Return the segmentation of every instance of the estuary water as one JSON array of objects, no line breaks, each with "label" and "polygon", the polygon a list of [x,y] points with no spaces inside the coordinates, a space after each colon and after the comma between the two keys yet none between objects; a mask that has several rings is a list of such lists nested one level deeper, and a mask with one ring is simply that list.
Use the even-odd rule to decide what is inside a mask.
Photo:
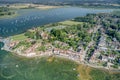
[{"label": "estuary water", "polygon": [[80,16],[84,16],[89,13],[99,13],[110,12],[114,10],[112,9],[98,9],[88,8],[72,7],[60,7],[62,8],[50,9],[46,10],[34,9],[23,9],[17,10],[18,16],[13,18],[10,18],[0,19],[0,36],[2,37],[6,37],[16,34],[21,33],[25,31],[30,28],[35,27],[46,24],[51,23],[53,23],[66,20],[75,18],[76,17]]}]

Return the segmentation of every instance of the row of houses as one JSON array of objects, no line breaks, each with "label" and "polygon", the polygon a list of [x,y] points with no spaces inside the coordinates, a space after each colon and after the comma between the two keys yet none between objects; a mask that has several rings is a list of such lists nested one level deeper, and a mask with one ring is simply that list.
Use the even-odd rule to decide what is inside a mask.
[{"label": "row of houses", "polygon": [[71,58],[78,61],[81,61],[83,53],[83,51],[77,52],[69,50],[63,50],[56,48],[54,48],[52,52],[53,52],[54,55],[58,55],[63,56],[61,55],[66,56],[69,58]]},{"label": "row of houses", "polygon": [[[97,49],[93,52],[93,54],[90,59],[89,62],[94,63],[103,62],[107,62],[114,63],[115,58],[116,60],[117,55],[113,54],[112,53],[108,55],[107,53],[107,55],[103,54],[101,54],[101,50]],[[104,51],[104,53],[105,53],[105,52]]]}]

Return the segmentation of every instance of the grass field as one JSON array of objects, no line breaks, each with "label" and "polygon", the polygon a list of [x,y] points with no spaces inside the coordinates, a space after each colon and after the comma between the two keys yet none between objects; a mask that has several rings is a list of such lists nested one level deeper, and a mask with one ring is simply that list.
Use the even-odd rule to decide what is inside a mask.
[{"label": "grass field", "polygon": [[19,41],[26,40],[28,38],[23,34],[25,33],[22,34],[11,36],[11,39],[14,41]]},{"label": "grass field", "polygon": [[58,22],[64,25],[74,25],[83,24],[83,22],[79,22],[71,21],[70,20],[68,21]]}]

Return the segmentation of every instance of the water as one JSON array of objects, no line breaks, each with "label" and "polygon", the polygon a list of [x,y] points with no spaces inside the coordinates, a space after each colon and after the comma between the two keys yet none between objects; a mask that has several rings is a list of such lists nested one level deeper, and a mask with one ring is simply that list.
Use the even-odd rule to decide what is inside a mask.
[{"label": "water", "polygon": [[[77,67],[75,66],[77,65],[72,62],[65,60],[58,59],[54,59],[54,61],[50,62],[49,63],[48,59],[44,58],[40,59],[38,58],[30,59],[26,59],[18,57],[16,57],[12,55],[8,54],[8,55],[1,56],[5,58],[2,59],[2,61],[0,65],[0,80],[68,80],[72,79],[73,80],[77,80],[77,72],[72,70],[74,69],[72,68]],[[69,62],[71,63],[68,63]]]},{"label": "water", "polygon": [[12,18],[6,19],[0,19],[0,36],[5,37],[20,33],[24,32],[25,31],[30,28],[35,27],[46,24],[51,23],[57,22],[65,20],[72,19],[79,16],[84,16],[89,13],[94,13],[109,12],[114,11],[111,9],[97,9],[99,10],[95,9],[80,8],[78,7],[65,7],[63,8],[51,9],[47,10],[33,9],[22,9],[17,11],[19,15],[20,16]]}]

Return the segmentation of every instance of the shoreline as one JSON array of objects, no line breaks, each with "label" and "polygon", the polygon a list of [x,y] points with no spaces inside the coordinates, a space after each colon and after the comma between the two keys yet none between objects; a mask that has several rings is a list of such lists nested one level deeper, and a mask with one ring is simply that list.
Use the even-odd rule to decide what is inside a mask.
[{"label": "shoreline", "polygon": [[64,6],[63,7],[67,6],[74,7],[89,8],[102,9],[106,8],[109,9],[119,9],[120,5],[120,4],[113,3],[112,5],[112,3],[108,5],[109,4],[105,5],[101,5],[97,6],[95,4],[91,5],[89,4],[85,5],[87,4],[80,5],[82,4],[78,5],[65,5],[67,4],[63,5],[57,5],[51,4],[53,5],[49,4],[42,4],[28,3],[12,3],[14,4],[10,4],[9,7],[15,8],[18,9],[22,8],[20,9],[24,8],[22,9],[32,8],[39,8],[39,6],[41,10],[43,8],[44,9],[48,8],[46,9],[50,8],[54,8],[62,6],[60,7]]},{"label": "shoreline", "polygon": [[18,16],[20,15],[16,13],[12,15],[8,15],[0,16],[0,19],[4,19],[13,18]]},{"label": "shoreline", "polygon": [[61,7],[63,6],[58,6],[50,5],[46,5],[36,4],[30,3],[32,4],[29,3],[25,3],[27,4],[13,4],[9,5],[8,9],[9,8],[16,9],[29,9],[33,8],[45,10],[48,9],[52,9]]},{"label": "shoreline", "polygon": [[111,73],[120,73],[120,69],[111,69],[106,67],[100,66],[95,66],[85,62],[81,62],[77,60],[75,60],[72,58],[60,55],[50,54],[43,54],[29,57],[29,56],[22,55],[15,53],[16,54],[13,53],[11,54],[24,58],[22,57],[26,58],[30,58],[28,59],[32,58],[36,58],[49,57],[57,57],[58,58],[70,60],[80,65],[83,65],[88,66],[92,68],[98,69],[110,72]]},{"label": "shoreline", "polygon": [[114,69],[106,67],[101,66],[93,65],[85,61],[86,60],[81,61],[72,57],[73,56],[69,56],[66,54],[59,54],[61,53],[57,54],[53,53],[52,51],[48,51],[44,52],[41,54],[36,54],[35,52],[31,53],[23,54],[25,53],[21,54],[23,53],[18,53],[13,51],[9,49],[9,46],[8,48],[6,42],[9,43],[10,41],[10,39],[8,38],[4,38],[0,37],[0,42],[3,42],[4,44],[4,46],[0,49],[3,50],[10,52],[12,55],[17,55],[15,56],[20,57],[24,58],[22,57],[30,59],[31,58],[36,58],[49,57],[53,56],[56,57],[65,59],[70,60],[80,65],[83,65],[88,66],[93,68],[102,70],[107,71],[111,73],[120,73],[120,69]]},{"label": "shoreline", "polygon": [[63,59],[61,58],[65,59],[70,60],[80,65],[83,65],[88,66],[93,68],[102,70],[107,71],[111,73],[120,73],[120,69],[113,69],[106,67],[100,66],[89,64],[89,63],[85,61],[81,61],[73,58],[72,57],[68,57],[68,55],[63,54],[58,54],[60,55],[56,54],[55,54],[52,52],[45,52],[45,54],[40,54],[32,53],[26,54],[22,53],[24,54],[18,53],[10,50],[6,50],[3,46],[2,50],[8,51],[13,55],[17,55],[15,56],[20,57],[24,58],[22,57],[30,59],[31,58],[36,58],[49,57],[53,57],[51,56],[56,57]]}]

